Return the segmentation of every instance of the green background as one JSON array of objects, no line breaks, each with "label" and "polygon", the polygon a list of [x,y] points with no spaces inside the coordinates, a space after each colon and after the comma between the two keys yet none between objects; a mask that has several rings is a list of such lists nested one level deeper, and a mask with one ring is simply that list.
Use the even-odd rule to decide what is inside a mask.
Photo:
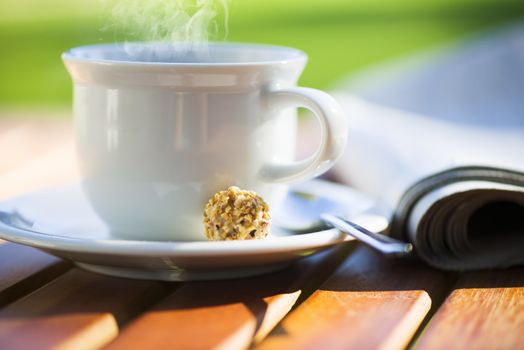
[{"label": "green background", "polygon": [[[309,54],[310,62],[301,80],[301,84],[325,89],[346,74],[387,59],[408,54],[420,49],[432,47],[499,24],[516,20],[524,15],[524,1],[487,0],[303,0],[230,0],[229,41],[269,43],[297,47]],[[67,106],[71,101],[71,83],[60,59],[61,52],[72,47],[87,44],[124,40],[124,36],[111,30],[100,30],[109,24],[109,17],[101,3],[95,0],[0,0],[0,107],[37,106]]]}]

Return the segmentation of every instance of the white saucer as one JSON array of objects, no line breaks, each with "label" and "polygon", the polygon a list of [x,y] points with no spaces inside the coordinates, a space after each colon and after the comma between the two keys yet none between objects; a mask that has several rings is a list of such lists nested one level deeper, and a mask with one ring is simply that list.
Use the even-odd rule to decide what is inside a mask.
[{"label": "white saucer", "polygon": [[[352,238],[334,229],[304,234],[290,234],[273,226],[270,236],[263,240],[237,241],[215,241],[173,242],[121,240],[112,238],[107,227],[101,222],[89,206],[78,185],[51,189],[16,198],[0,204],[0,238],[6,240],[38,248],[57,256],[74,261],[79,266],[85,269],[109,275],[133,278],[173,281],[235,278],[265,273],[284,267],[292,261],[315,253],[321,250]],[[347,217],[356,222],[365,217],[375,204],[367,196],[344,186],[317,180],[293,186],[295,190],[313,195],[318,195],[335,200],[348,208]],[[369,216],[365,227],[376,232],[384,230],[388,224],[383,219],[369,220]],[[281,210],[272,215],[278,217],[287,213],[291,201],[286,201]]]}]

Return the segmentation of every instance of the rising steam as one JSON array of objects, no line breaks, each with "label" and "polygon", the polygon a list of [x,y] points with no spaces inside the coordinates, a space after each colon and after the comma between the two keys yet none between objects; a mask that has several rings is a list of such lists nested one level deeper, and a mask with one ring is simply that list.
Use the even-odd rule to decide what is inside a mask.
[{"label": "rising steam", "polygon": [[228,8],[227,0],[103,0],[110,9],[113,25],[117,30],[121,31],[130,39],[159,43],[156,45],[148,46],[126,43],[126,51],[133,56],[156,60],[168,60],[177,59],[188,54],[202,58],[208,56],[208,44],[210,40],[217,40],[224,39],[227,34]]}]

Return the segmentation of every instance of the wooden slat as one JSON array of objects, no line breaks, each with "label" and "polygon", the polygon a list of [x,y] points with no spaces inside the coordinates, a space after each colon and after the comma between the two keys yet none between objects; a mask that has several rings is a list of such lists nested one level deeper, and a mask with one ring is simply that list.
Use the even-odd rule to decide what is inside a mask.
[{"label": "wooden slat", "polygon": [[74,269],[32,294],[9,305],[0,311],[0,347],[7,349],[98,349],[117,335],[119,326],[172,291],[174,285],[158,282],[130,280],[106,277]]},{"label": "wooden slat", "polygon": [[434,270],[417,261],[386,259],[362,246],[313,294],[284,320],[256,349],[402,349],[408,344],[430,308],[432,298],[441,299],[451,283],[445,273]]},{"label": "wooden slat", "polygon": [[465,274],[459,281],[455,289],[450,295],[431,321],[416,344],[415,348],[422,349],[524,349],[524,267],[519,267],[506,270],[496,271],[488,271]]},{"label": "wooden slat", "polygon": [[[74,162],[74,158],[72,150],[72,132],[70,121],[65,119],[38,120],[8,119],[2,119],[0,123],[0,148],[2,156],[0,160],[0,201],[14,195],[61,181],[65,178],[72,178]],[[0,307],[38,288],[66,271],[71,264],[35,249],[15,244],[3,242],[0,246]]]},{"label": "wooden slat", "polygon": [[132,348],[159,349],[246,349],[254,339],[262,339],[287,313],[295,303],[300,294],[320,284],[347,254],[349,246],[344,246],[304,260],[285,270],[271,274],[247,279],[209,282],[187,283],[152,310],[148,311],[124,329],[123,333],[107,348],[112,349],[128,349]]},{"label": "wooden slat", "polygon": [[40,287],[66,271],[70,265],[69,263],[40,251],[32,248],[16,244],[0,242],[0,307]]}]

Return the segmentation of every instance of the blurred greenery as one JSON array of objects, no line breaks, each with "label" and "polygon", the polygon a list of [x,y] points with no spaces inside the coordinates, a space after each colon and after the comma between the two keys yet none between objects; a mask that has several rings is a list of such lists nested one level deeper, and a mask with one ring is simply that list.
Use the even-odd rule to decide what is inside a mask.
[{"label": "blurred greenery", "polygon": [[[516,20],[524,16],[524,1],[517,0],[296,0],[231,0],[228,40],[235,41],[269,43],[298,47],[309,54],[310,61],[300,84],[324,89],[344,75],[380,61],[406,54],[465,36],[489,27]],[[60,59],[60,53],[69,48],[86,44],[117,41],[125,38],[111,30],[101,30],[110,24],[109,17],[99,0],[0,0],[0,106],[48,106],[69,104],[71,96],[71,83]]]}]

